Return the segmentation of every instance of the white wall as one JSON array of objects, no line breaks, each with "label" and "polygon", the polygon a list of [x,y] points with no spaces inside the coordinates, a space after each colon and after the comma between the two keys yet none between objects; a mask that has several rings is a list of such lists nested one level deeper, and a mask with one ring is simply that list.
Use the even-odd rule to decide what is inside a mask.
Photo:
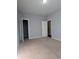
[{"label": "white wall", "polygon": [[[52,22],[51,26],[52,24],[51,30],[52,34],[52,38],[59,40],[61,40],[61,11],[59,10],[50,15],[47,16],[49,17],[38,16],[32,15],[28,15],[30,14],[25,15],[21,13],[18,13],[18,20],[19,24],[18,28],[19,26],[18,32],[19,30],[18,35],[19,33],[18,37],[21,41],[23,38],[23,32],[22,25],[23,27],[22,21],[23,19],[21,18],[27,19],[25,18],[29,19],[30,23],[29,21],[29,37],[30,39],[34,38],[38,38],[42,37],[42,21],[46,21],[48,19],[53,19],[51,20]],[[46,20],[46,18],[47,18],[47,19]]]},{"label": "white wall", "polygon": [[21,41],[23,39],[22,28],[22,20],[23,14],[19,12],[17,12],[17,47],[18,47],[20,43],[20,39]]},{"label": "white wall", "polygon": [[28,18],[30,20],[30,24],[29,29],[30,27],[29,31],[30,29],[29,33],[29,37],[30,39],[34,38],[38,38],[42,37],[42,20],[45,19],[41,16],[29,15],[24,15],[24,18]]},{"label": "white wall", "polygon": [[53,13],[54,14],[49,15],[47,19],[51,19],[52,23],[51,26],[52,38],[57,40],[61,41],[61,10],[58,10]]},{"label": "white wall", "polygon": [[29,39],[38,38],[42,37],[42,21],[44,20],[45,21],[44,17],[42,16],[31,15],[27,14],[28,15],[24,14],[18,13],[19,26],[19,39],[22,40],[23,38],[23,28],[22,30],[23,26],[22,20],[24,19],[26,19],[24,20],[29,19]]}]

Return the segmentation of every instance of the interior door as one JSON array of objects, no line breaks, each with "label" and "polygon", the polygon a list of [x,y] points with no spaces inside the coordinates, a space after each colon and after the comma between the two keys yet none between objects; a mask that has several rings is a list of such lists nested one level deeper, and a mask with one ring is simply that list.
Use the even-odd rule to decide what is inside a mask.
[{"label": "interior door", "polygon": [[42,21],[42,37],[47,37],[47,21]]}]

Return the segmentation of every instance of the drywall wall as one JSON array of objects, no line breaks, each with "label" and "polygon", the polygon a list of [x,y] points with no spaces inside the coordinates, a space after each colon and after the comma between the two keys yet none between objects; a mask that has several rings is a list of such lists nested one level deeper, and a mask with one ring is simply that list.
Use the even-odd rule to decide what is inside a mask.
[{"label": "drywall wall", "polygon": [[18,26],[19,24],[18,29],[18,33],[19,35],[18,36],[19,40],[23,40],[23,22],[22,22],[24,18],[24,20],[28,20],[28,25],[29,31],[28,29],[29,33],[29,39],[38,38],[42,37],[42,21],[45,21],[45,17],[41,16],[34,15],[24,14],[20,13],[22,12],[18,12],[17,19],[18,17]]},{"label": "drywall wall", "polygon": [[23,19],[27,20],[28,18],[29,22],[29,37],[30,39],[35,38],[43,37],[42,36],[42,21],[46,21],[48,18],[48,20],[51,19],[52,23],[51,21],[51,26],[52,38],[59,40],[61,40],[61,12],[62,11],[58,10],[56,11],[50,15],[47,16],[49,17],[45,16],[47,17],[39,16],[35,15],[23,14],[19,12],[18,15],[18,21],[19,25],[18,28],[19,26],[18,33],[19,31],[18,35],[19,33],[19,38],[18,36],[19,40],[23,40],[23,25],[22,21]]},{"label": "drywall wall", "polygon": [[17,19],[17,48],[19,45],[19,21]]},{"label": "drywall wall", "polygon": [[42,37],[42,21],[45,19],[41,16],[31,15],[24,15],[24,17],[22,18],[27,19],[25,18],[29,19],[29,38],[31,39],[35,38],[39,38]]},{"label": "drywall wall", "polygon": [[52,38],[57,40],[61,41],[61,10],[58,10],[56,11],[50,15],[49,15],[47,19],[49,19],[47,20],[51,19],[51,26]]},{"label": "drywall wall", "polygon": [[21,14],[18,10],[17,15],[17,47],[18,47],[20,43],[21,42],[19,41],[23,39],[22,26],[22,16],[23,18],[22,12]]}]

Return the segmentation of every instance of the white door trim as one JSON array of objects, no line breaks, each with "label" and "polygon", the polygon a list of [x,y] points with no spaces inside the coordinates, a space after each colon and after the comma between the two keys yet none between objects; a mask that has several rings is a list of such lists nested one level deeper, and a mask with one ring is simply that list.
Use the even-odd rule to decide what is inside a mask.
[{"label": "white door trim", "polygon": [[52,23],[52,19],[48,19],[47,22],[50,21],[51,21],[51,39],[52,37],[52,26],[53,28]]},{"label": "white door trim", "polygon": [[[28,39],[30,40],[30,20],[27,18],[23,18],[22,21],[22,33],[23,35],[23,20],[28,20],[28,37],[29,35]],[[21,36],[23,36],[23,42],[24,40],[24,35]]]}]

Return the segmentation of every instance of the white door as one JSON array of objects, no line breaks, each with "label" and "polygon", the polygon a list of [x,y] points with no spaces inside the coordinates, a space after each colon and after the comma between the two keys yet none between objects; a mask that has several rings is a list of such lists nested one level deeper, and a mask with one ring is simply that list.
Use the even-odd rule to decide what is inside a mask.
[{"label": "white door", "polygon": [[42,21],[42,37],[47,37],[47,21]]}]

